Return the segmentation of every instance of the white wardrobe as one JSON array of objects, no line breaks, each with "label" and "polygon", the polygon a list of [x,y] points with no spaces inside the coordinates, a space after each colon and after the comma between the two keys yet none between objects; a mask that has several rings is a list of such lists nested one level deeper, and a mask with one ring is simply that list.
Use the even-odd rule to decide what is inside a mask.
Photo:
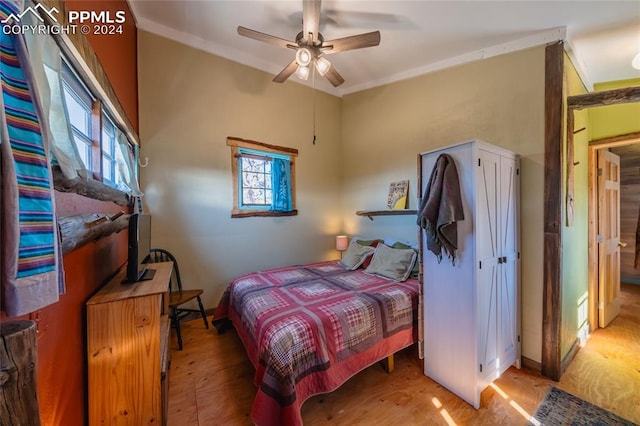
[{"label": "white wardrobe", "polygon": [[519,157],[514,153],[479,140],[473,140],[445,148],[420,154],[420,191],[424,193],[437,158],[442,154],[448,154],[454,159],[458,172],[465,219],[457,222],[458,246],[455,266],[445,255],[439,263],[434,254],[426,248],[425,230],[421,229],[421,252],[423,267],[424,373],[478,409],[482,390],[498,377],[511,365],[520,366],[520,326],[519,171]]}]

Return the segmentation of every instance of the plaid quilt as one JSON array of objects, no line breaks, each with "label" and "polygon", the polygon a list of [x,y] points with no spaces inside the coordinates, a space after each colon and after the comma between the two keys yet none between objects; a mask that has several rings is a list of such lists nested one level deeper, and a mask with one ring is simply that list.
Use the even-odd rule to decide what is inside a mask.
[{"label": "plaid quilt", "polygon": [[336,260],[299,266],[272,269],[248,274],[235,279],[224,293],[215,314],[216,319],[228,317],[235,327],[256,370],[255,383],[259,388],[252,409],[252,418],[257,425],[301,425],[300,407],[305,400],[313,395],[332,391],[353,375],[372,364],[415,342],[417,317],[418,281],[413,279],[400,283],[364,273],[362,269],[351,271],[345,270]]}]

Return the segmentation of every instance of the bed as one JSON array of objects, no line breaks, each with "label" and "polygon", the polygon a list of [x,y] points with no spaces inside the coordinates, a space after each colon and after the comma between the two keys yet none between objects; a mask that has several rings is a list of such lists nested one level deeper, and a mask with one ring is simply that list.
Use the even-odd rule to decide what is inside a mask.
[{"label": "bed", "polygon": [[302,425],[300,410],[304,401],[314,395],[333,391],[356,373],[414,343],[417,337],[418,280],[412,277],[400,282],[367,272],[361,267],[349,271],[338,260],[271,269],[244,275],[234,280],[225,291],[214,316],[216,324],[227,319],[231,321],[246,349],[248,356],[256,370],[254,382],[258,389],[251,411],[252,420],[259,426],[274,425]]}]

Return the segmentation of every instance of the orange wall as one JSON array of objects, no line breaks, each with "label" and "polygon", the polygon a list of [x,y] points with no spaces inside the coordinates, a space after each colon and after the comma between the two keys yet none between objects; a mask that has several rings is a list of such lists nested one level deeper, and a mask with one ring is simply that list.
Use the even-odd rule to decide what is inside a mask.
[{"label": "orange wall", "polygon": [[[0,312],[0,320],[33,319],[38,323],[37,345],[38,349],[38,387],[41,421],[43,426],[80,425],[87,423],[86,366],[86,335],[85,302],[93,293],[127,261],[127,232],[123,231],[90,243],[63,256],[66,285],[66,291],[57,303],[25,316],[7,319],[5,312]],[[137,130],[138,122],[137,77],[137,31],[126,1],[122,0],[78,1],[66,0],[70,10],[126,10],[127,16],[123,35],[105,36],[99,35],[91,36],[89,40],[104,68],[130,120]],[[82,196],[56,192],[56,210],[59,215],[67,215],[77,213],[116,213],[124,208],[113,203],[94,200]]]},{"label": "orange wall", "polygon": [[[30,316],[38,322],[38,380],[41,420],[43,425],[79,425],[86,424],[86,409],[87,405],[86,386],[86,359],[85,340],[86,332],[84,303],[115,270],[126,261],[127,251],[127,231],[109,236],[84,246],[65,255],[63,259],[67,290],[65,294],[60,296],[59,302],[43,309]],[[88,204],[94,204],[94,211],[109,212],[120,211],[112,206],[98,206],[93,203]]]}]

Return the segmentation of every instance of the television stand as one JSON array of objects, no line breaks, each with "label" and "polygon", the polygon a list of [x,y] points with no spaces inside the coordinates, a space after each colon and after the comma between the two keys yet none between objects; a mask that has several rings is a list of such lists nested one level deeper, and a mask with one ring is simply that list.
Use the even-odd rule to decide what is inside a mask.
[{"label": "television stand", "polygon": [[169,283],[173,268],[173,262],[153,263],[153,269],[146,270],[154,274],[154,278],[141,285],[124,286],[120,284],[126,272],[126,267],[86,302],[87,324],[88,404],[88,426],[97,426],[116,424],[165,426],[167,422],[168,393],[170,356]]},{"label": "television stand", "polygon": [[148,268],[146,269],[145,269],[138,280],[139,281],[148,281],[153,279],[155,275],[156,271],[155,269]]}]

